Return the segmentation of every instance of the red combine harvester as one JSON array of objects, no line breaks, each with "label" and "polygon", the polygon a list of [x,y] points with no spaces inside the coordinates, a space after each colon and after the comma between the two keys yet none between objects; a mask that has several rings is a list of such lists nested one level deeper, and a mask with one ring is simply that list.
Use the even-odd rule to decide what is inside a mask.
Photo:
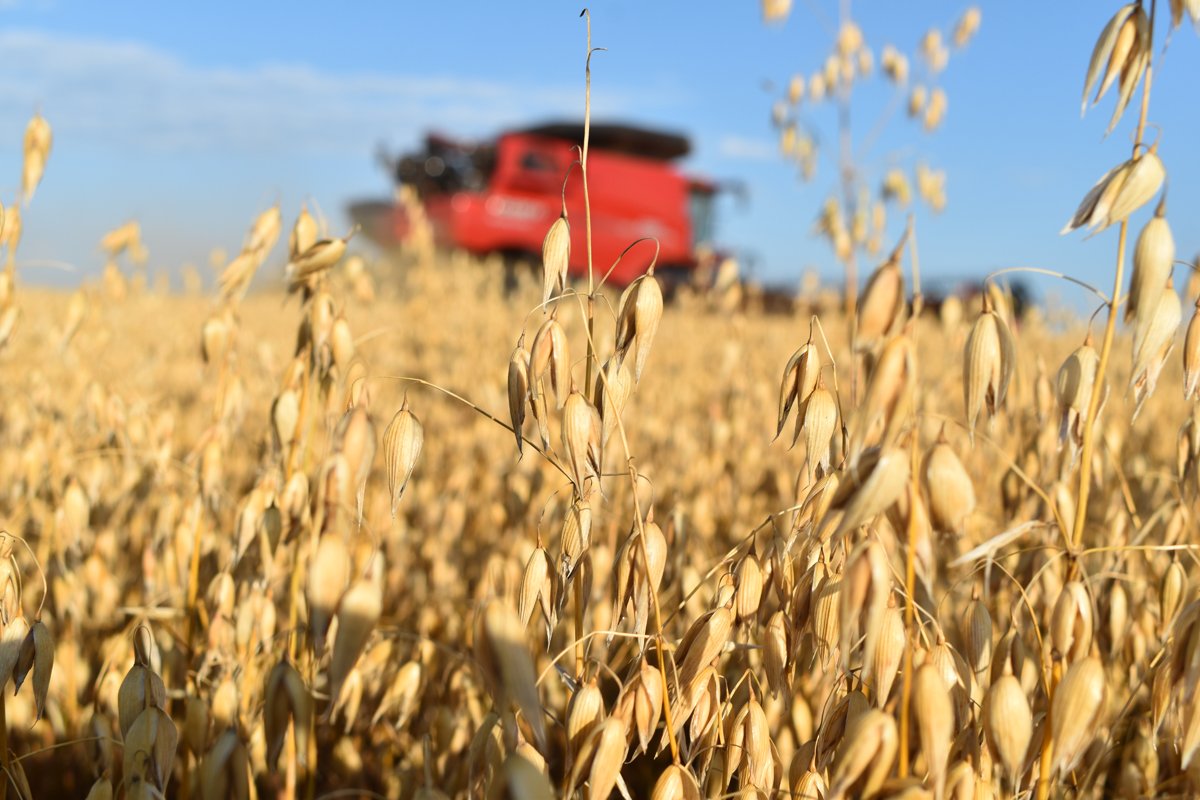
[{"label": "red combine harvester", "polygon": [[[555,123],[502,133],[493,141],[471,143],[429,134],[422,152],[384,161],[398,183],[413,187],[422,201],[438,244],[479,254],[498,253],[539,263],[543,237],[561,211],[563,182],[570,169],[565,198],[571,233],[570,273],[575,276],[587,276],[583,185],[579,172],[571,166],[577,159],[583,132],[581,123]],[[715,183],[684,174],[675,162],[691,150],[684,136],[623,125],[591,125],[589,145],[588,186],[590,197],[594,267],[598,278],[608,270],[625,248],[639,238],[654,237],[660,246],[656,271],[680,278],[696,266],[697,245],[711,244]],[[350,215],[371,239],[384,248],[402,244],[410,229],[406,209],[393,203],[368,201],[351,204]],[[643,272],[653,254],[653,243],[644,243],[630,252],[613,271],[610,282],[623,287]]]}]

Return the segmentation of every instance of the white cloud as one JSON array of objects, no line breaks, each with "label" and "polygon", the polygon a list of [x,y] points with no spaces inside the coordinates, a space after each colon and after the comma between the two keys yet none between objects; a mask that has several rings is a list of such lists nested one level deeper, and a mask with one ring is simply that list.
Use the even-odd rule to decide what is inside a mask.
[{"label": "white cloud", "polygon": [[777,153],[776,146],[768,140],[732,135],[725,135],[720,140],[718,146],[718,153],[723,157],[736,160],[765,161],[777,159]]},{"label": "white cloud", "polygon": [[[119,147],[174,153],[362,153],[380,140],[409,141],[430,124],[462,134],[483,134],[503,126],[554,116],[576,116],[581,112],[582,94],[574,84],[558,86],[519,86],[481,78],[373,73],[334,74],[301,64],[264,64],[239,69],[191,66],[169,52],[143,44],[22,30],[0,31],[0,52],[5,53],[6,77],[0,84],[0,126],[21,130],[32,108],[41,106],[60,137]],[[634,95],[610,92],[595,107],[598,114],[620,113]]]}]

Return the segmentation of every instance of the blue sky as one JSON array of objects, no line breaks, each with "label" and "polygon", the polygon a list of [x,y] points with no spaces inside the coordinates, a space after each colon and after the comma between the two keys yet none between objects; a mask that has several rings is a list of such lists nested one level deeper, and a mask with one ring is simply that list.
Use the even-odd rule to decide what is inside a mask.
[{"label": "blue sky", "polygon": [[[0,0],[0,49],[5,55],[0,93],[0,195],[7,205],[17,190],[23,124],[38,106],[55,128],[55,145],[43,183],[25,216],[24,281],[67,284],[98,273],[102,263],[95,244],[103,232],[133,216],[141,219],[153,269],[173,270],[186,261],[204,265],[211,247],[237,248],[252,216],[279,197],[289,221],[304,200],[316,201],[340,232],[347,199],[388,194],[390,184],[371,158],[378,143],[403,149],[430,127],[470,136],[582,111],[584,29],[579,2],[348,3],[254,2],[165,3],[144,1]],[[917,215],[923,270],[929,277],[978,275],[1002,266],[1037,265],[1109,286],[1116,229],[1091,239],[1057,234],[1085,192],[1104,171],[1128,157],[1134,113],[1104,139],[1113,93],[1081,121],[1078,111],[1084,71],[1094,40],[1119,2],[1003,2],[982,2],[982,30],[939,78],[950,99],[943,128],[929,137],[899,112],[863,161],[878,177],[891,163],[909,168],[919,159],[948,172],[948,210]],[[719,237],[767,281],[793,281],[806,266],[836,277],[837,267],[826,245],[810,237],[811,221],[834,184],[832,109],[806,110],[805,119],[824,133],[827,145],[814,182],[802,185],[777,153],[769,108],[791,74],[818,70],[830,48],[834,0],[798,1],[785,25],[764,26],[757,1],[694,3],[601,0],[593,6],[593,44],[609,49],[593,60],[594,115],[674,128],[694,137],[690,169],[713,177],[745,180],[749,204],[723,203]],[[1169,212],[1181,258],[1200,249],[1200,156],[1195,145],[1200,116],[1193,77],[1200,73],[1200,38],[1187,22],[1176,34],[1154,82],[1150,119],[1163,130],[1160,149],[1171,184]],[[968,3],[856,0],[853,11],[875,53],[887,42],[909,52],[931,24],[947,31]],[[853,119],[860,142],[892,97],[887,85],[875,78],[856,94]],[[32,267],[49,258],[73,263],[72,275]]]}]

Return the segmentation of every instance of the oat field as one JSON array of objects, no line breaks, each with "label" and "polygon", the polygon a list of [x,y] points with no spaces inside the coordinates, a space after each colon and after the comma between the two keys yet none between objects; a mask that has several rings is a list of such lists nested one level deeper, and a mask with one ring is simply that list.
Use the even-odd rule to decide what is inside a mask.
[{"label": "oat field", "polygon": [[[1117,240],[1112,291],[1084,285],[1100,302],[1092,319],[1048,320],[1041,308],[1019,313],[1000,274],[978,295],[925,306],[913,218],[871,265],[859,300],[810,284],[783,310],[741,280],[732,259],[665,293],[647,245],[629,250],[641,276],[621,292],[604,284],[605,264],[568,279],[570,227],[592,222],[564,217],[549,228],[539,263],[508,286],[501,263],[437,250],[415,194],[405,195],[415,232],[402,252],[379,258],[305,209],[287,221],[276,204],[250,220],[242,249],[176,294],[150,284],[140,226],[128,221],[99,242],[107,260],[99,279],[64,293],[26,286],[17,265],[22,227],[54,145],[49,123],[37,113],[25,132],[20,196],[0,216],[0,371],[0,735],[0,798],[611,798],[1003,798],[1196,797],[1200,791],[1200,602],[1195,589],[1200,541],[1200,280],[1182,280],[1164,198],[1167,168],[1146,136],[1157,12],[1163,28],[1200,17],[1196,2],[1122,6],[1099,35],[1083,92],[1118,90],[1114,120],[1137,114],[1135,142],[1087,192],[1064,230],[1112,228]],[[586,133],[578,173],[587,175]]]},{"label": "oat field", "polygon": [[[2,669],[22,687],[5,698],[12,796],[140,796],[491,797],[605,796],[984,797],[1029,793],[1044,770],[1055,795],[1188,795],[1195,790],[1195,549],[1196,445],[1177,352],[1132,426],[1127,339],[1118,338],[1082,540],[1072,544],[1078,394],[1069,375],[1089,358],[1084,328],[1051,331],[1036,315],[1008,320],[998,291],[990,311],[951,302],[853,355],[838,311],[766,314],[751,297],[685,290],[662,310],[652,343],[636,311],[614,326],[615,295],[598,299],[593,339],[614,397],[598,411],[575,391],[587,371],[586,302],[578,298],[545,316],[537,274],[506,297],[496,267],[441,255],[419,264],[371,263],[376,298],[335,271],[307,298],[267,289],[228,307],[215,296],[167,296],[116,281],[73,295],[21,289],[19,323],[2,356],[9,382],[0,445],[6,564]],[[510,359],[522,334],[548,437],[529,410],[521,457],[510,424]],[[977,400],[972,344],[989,325],[1007,329],[1013,347]],[[550,319],[563,333],[539,365]],[[614,344],[627,338],[629,354],[614,368]]]}]

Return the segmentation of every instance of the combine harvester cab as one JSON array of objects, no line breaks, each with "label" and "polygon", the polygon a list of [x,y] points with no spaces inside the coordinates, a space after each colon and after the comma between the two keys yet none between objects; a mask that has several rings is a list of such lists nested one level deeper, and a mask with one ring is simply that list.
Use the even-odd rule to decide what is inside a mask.
[{"label": "combine harvester cab", "polygon": [[[588,271],[583,180],[575,163],[583,131],[581,124],[559,123],[506,132],[490,143],[462,143],[437,135],[426,136],[425,151],[391,162],[397,183],[411,186],[423,203],[437,244],[478,254],[498,253],[539,263],[543,237],[562,209],[564,179],[567,175],[565,199],[571,233],[570,273],[585,280]],[[593,267],[597,280],[609,270],[625,248],[640,238],[654,238],[659,246],[657,271],[669,281],[683,279],[695,268],[697,245],[710,244],[716,184],[683,174],[676,162],[690,151],[688,140],[682,136],[621,125],[593,125],[590,133],[588,181],[592,224]],[[401,245],[409,233],[408,217],[400,205],[367,202],[351,205],[351,214],[377,244],[386,247]],[[654,243],[644,242],[631,249],[611,274],[610,283],[622,287],[644,272],[654,254]]]}]

